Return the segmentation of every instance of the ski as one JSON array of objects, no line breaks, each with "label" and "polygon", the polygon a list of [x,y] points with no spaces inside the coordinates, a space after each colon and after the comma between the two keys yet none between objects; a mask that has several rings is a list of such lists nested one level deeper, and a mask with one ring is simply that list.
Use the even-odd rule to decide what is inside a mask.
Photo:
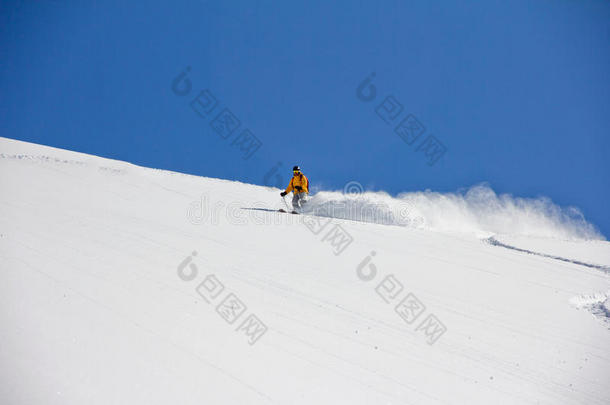
[{"label": "ski", "polygon": [[[279,209],[278,212],[287,213],[289,212],[283,209]],[[299,213],[295,211],[292,211],[289,213],[299,215]]]}]

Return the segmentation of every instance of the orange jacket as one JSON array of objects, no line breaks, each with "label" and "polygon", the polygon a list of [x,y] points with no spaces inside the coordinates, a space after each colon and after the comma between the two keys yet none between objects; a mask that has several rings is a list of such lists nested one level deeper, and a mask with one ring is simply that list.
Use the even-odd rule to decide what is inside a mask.
[{"label": "orange jacket", "polygon": [[299,186],[304,190],[302,191],[308,193],[308,189],[309,183],[307,178],[304,174],[300,173],[301,174],[295,175],[293,176],[288,186],[285,191],[287,193],[291,192],[291,191],[295,190],[295,193],[299,191],[296,191],[296,187]]}]

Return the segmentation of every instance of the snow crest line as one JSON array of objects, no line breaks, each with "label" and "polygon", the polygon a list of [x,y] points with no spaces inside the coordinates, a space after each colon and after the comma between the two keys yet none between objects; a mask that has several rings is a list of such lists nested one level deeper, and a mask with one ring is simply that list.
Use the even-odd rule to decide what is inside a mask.
[{"label": "snow crest line", "polygon": [[[393,196],[383,191],[367,191],[358,181],[348,181],[341,191],[316,190],[304,208],[303,213],[334,218],[444,232],[476,234],[480,238],[499,234],[528,236],[574,240],[606,240],[594,225],[588,222],[580,210],[574,207],[561,207],[555,204],[547,197],[529,198],[516,197],[509,194],[498,194],[485,183],[455,192],[442,193],[429,190],[406,192]],[[100,165],[90,158],[76,159],[63,157],[17,153],[0,153],[0,159],[46,163],[65,164],[86,168],[90,167],[97,168],[100,173],[110,175],[125,175],[132,168],[170,175],[193,176],[186,174],[143,167],[122,162],[114,161],[107,165]],[[270,201],[265,200],[261,206],[269,207]]]},{"label": "snow crest line", "polygon": [[46,163],[61,164],[77,166],[84,168],[91,167],[95,167],[101,172],[108,174],[126,174],[126,170],[123,168],[118,168],[107,166],[102,166],[95,164],[92,166],[92,162],[88,162],[83,160],[66,159],[48,155],[13,154],[0,153],[0,159],[14,160],[19,161],[27,161],[39,163]]},{"label": "snow crest line", "polygon": [[589,263],[548,254],[533,251],[505,244],[499,241],[493,237],[486,238],[484,241],[490,245],[497,246],[513,250],[530,254],[554,259],[583,266],[600,270],[607,274],[610,273],[610,266],[600,265]]}]

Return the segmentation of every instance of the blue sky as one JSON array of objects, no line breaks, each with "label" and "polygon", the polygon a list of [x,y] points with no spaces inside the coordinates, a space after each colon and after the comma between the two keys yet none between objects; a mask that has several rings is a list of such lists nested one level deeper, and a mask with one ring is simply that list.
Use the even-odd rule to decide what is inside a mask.
[{"label": "blue sky", "polygon": [[[6,1],[1,4],[0,81],[0,135],[127,161],[141,165],[259,184],[275,185],[278,172],[287,183],[292,165],[299,163],[313,183],[328,189],[341,189],[346,182],[356,180],[368,188],[393,193],[418,190],[452,191],[487,181],[496,192],[525,197],[547,196],[562,206],[576,206],[609,237],[610,221],[607,211],[610,188],[608,159],[610,127],[610,4],[606,1],[483,1],[470,2],[389,1],[225,2],[218,1],[142,2],[107,1],[86,3]],[[374,71],[375,98],[357,97],[357,87]],[[403,140],[394,130],[409,114],[417,120]],[[188,81],[173,89],[174,79],[189,66]],[[195,98],[199,101],[199,115],[190,105]]]}]

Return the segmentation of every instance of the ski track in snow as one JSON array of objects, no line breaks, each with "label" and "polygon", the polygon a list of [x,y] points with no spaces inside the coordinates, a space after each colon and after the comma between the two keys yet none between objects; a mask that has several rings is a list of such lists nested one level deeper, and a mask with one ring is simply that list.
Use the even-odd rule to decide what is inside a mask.
[{"label": "ski track in snow", "polygon": [[529,254],[553,259],[591,268],[597,269],[602,271],[607,274],[610,273],[610,266],[587,263],[580,261],[548,254],[537,252],[531,250],[520,248],[503,243],[499,241],[494,237],[490,237],[486,239],[485,238],[485,242],[491,245],[513,250]]}]

